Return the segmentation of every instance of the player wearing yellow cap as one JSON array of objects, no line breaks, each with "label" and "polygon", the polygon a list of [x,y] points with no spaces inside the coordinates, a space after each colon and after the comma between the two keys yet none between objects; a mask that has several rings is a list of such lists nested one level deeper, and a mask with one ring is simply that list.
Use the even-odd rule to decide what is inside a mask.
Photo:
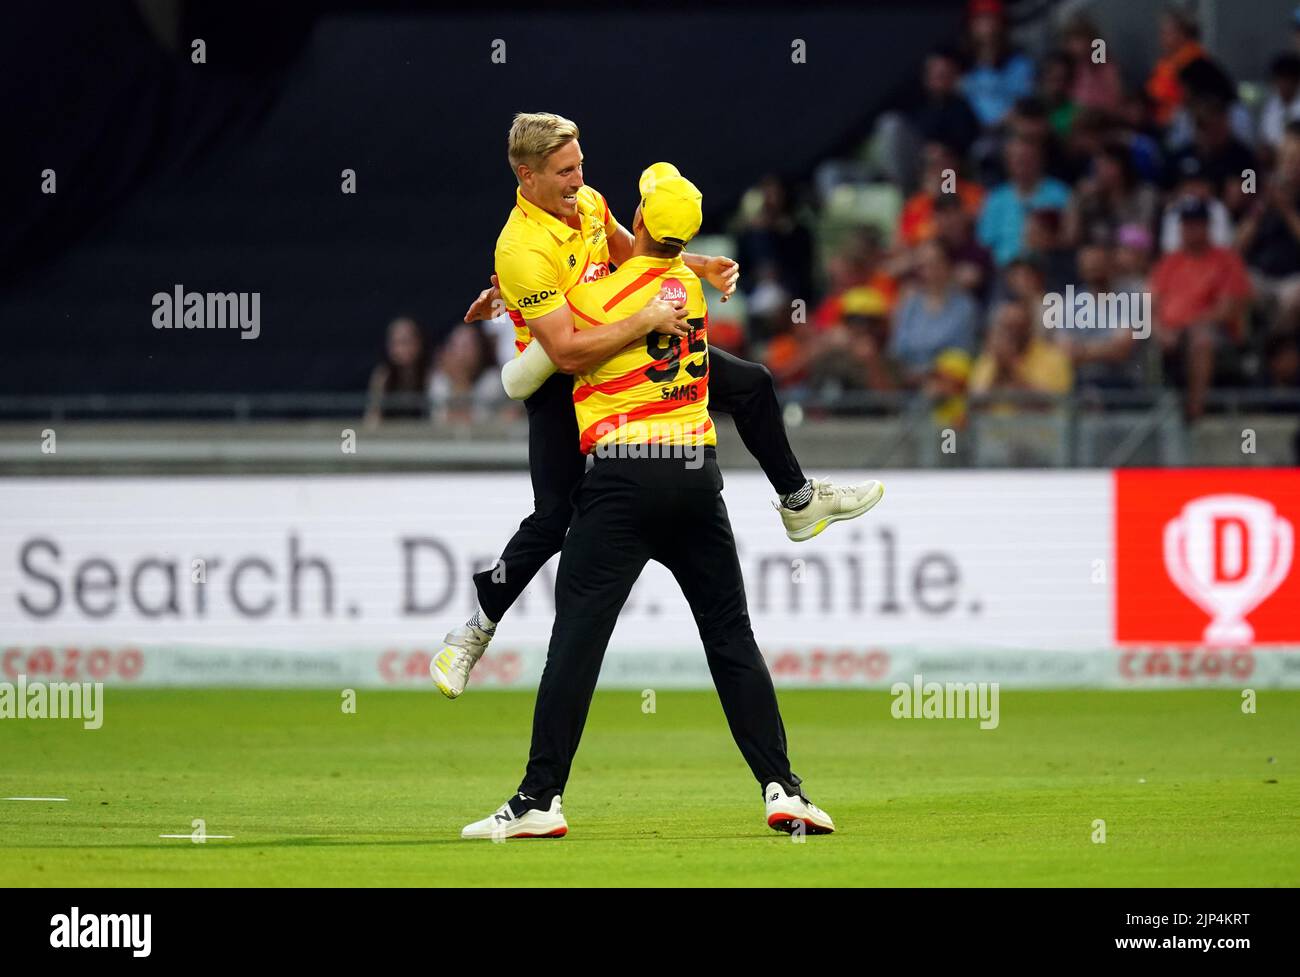
[{"label": "player wearing yellow cap", "polygon": [[682,258],[684,247],[698,230],[702,217],[700,191],[675,172],[642,184],[643,198],[633,221],[634,244],[630,255],[612,275],[575,286],[567,296],[583,333],[598,337],[655,294],[666,294],[687,311],[691,331],[685,338],[650,335],[571,379],[583,449],[596,460],[577,488],[575,513],[564,545],[556,582],[556,619],[536,702],[529,762],[518,792],[495,813],[462,829],[462,838],[559,837],[568,832],[561,801],[607,645],[621,609],[646,563],[653,559],[669,568],[689,602],[732,735],[763,792],[768,826],[780,831],[833,832],[833,820],[805,797],[790,766],[776,694],[750,624],[735,541],[721,494],[722,483],[708,410],[712,351],[707,348],[707,308],[700,282]]},{"label": "player wearing yellow cap", "polygon": [[[685,340],[652,332],[643,343],[631,343],[592,370],[574,376],[573,395],[581,451],[590,453],[621,445],[646,443],[655,446],[657,453],[716,444],[716,434],[708,414],[709,353],[707,343],[707,310],[698,279],[677,254],[672,259],[634,254],[612,276],[579,285],[569,292],[568,301],[581,331],[602,327],[643,306],[649,296],[658,295],[685,310],[690,331]],[[699,190],[676,173],[643,179],[643,201],[639,213],[652,238],[661,242],[686,242],[698,231]],[[699,451],[688,451],[684,454],[697,459]]]},{"label": "player wearing yellow cap", "polygon": [[[633,237],[614,217],[605,199],[585,182],[577,125],[550,113],[521,113],[514,118],[508,141],[508,157],[518,183],[515,205],[497,241],[495,260],[499,290],[487,289],[465,314],[468,321],[499,313],[493,303],[501,302],[514,323],[520,356],[502,373],[508,392],[525,402],[529,424],[529,463],[535,507],[507,544],[495,566],[474,576],[479,608],[467,623],[451,631],[429,667],[436,686],[451,699],[461,694],[503,615],[539,570],[561,548],[572,512],[570,496],[584,468],[567,374],[582,374],[629,344],[654,333],[677,338],[687,333],[686,311],[653,293],[643,296],[638,307],[623,306],[624,317],[598,330],[581,329],[565,298],[577,284],[597,280],[631,257]],[[713,408],[732,414],[739,434],[779,495],[778,510],[790,540],[808,540],[834,521],[861,516],[881,498],[878,481],[846,486],[806,478],[789,444],[770,372],[715,348],[710,350]],[[739,269],[731,259],[681,253],[682,263],[728,296],[734,289]],[[658,179],[678,175],[671,163],[649,167],[642,179],[642,193]]]}]

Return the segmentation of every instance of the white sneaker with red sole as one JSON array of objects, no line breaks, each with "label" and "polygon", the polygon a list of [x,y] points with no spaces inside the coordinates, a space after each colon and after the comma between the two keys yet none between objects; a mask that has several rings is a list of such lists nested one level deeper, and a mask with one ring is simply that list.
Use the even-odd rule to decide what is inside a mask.
[{"label": "white sneaker with red sole", "polygon": [[[465,826],[461,833],[462,839],[486,839],[500,841],[513,838],[559,838],[567,834],[567,823],[562,813],[561,796],[555,795],[548,809],[528,808],[516,814],[509,801],[501,806],[493,815]],[[515,800],[525,803],[532,799],[517,794]]]},{"label": "white sneaker with red sole", "polygon": [[776,781],[767,785],[764,791],[767,825],[775,830],[793,834],[801,828],[805,834],[827,834],[835,832],[834,823],[830,816],[810,802],[801,792],[791,795]]}]

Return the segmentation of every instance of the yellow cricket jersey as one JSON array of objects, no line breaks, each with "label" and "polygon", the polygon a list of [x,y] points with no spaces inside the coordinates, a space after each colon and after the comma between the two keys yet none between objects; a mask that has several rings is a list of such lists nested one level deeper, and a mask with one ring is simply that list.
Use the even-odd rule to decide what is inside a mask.
[{"label": "yellow cricket jersey", "polygon": [[594,328],[629,317],[663,289],[668,300],[684,302],[692,330],[689,338],[673,337],[653,332],[625,348],[588,374],[574,376],[574,399],[582,451],[587,454],[604,444],[654,443],[688,445],[716,445],[716,433],[708,413],[708,386],[707,307],[699,280],[679,258],[634,257],[628,260],[612,275],[574,287],[567,295],[578,329]]},{"label": "yellow cricket jersey", "polygon": [[579,282],[592,281],[609,274],[609,234],[618,228],[603,195],[585,185],[577,193],[577,215],[568,223],[550,214],[524,198],[518,189],[516,204],[498,238],[495,251],[495,268],[504,302],[515,328],[517,352],[521,352],[533,338],[525,320],[539,318],[565,305],[565,294]]}]

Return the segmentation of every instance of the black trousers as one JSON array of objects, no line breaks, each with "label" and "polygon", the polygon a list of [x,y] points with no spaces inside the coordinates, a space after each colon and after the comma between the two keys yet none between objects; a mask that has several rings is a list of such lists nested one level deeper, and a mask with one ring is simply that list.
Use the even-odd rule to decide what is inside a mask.
[{"label": "black trousers", "polygon": [[722,478],[712,451],[698,468],[674,458],[598,458],[575,492],[575,514],[562,552],[556,586],[556,613],[547,659],[536,701],[529,763],[519,791],[544,802],[564,789],[582,733],[608,641],[626,599],[648,560],[666,565],[679,584],[695,619],[712,677],[732,734],[760,787],[777,780],[791,790],[801,781],[790,771],[785,734],[772,681],[753,635],[734,538],[721,492]]},{"label": "black trousers", "polygon": [[[500,621],[537,572],[562,547],[572,512],[571,495],[585,468],[572,399],[572,376],[554,374],[525,403],[529,424],[529,464],[535,507],[507,544],[496,567],[473,576],[480,606],[492,621]],[[778,495],[796,492],[806,481],[788,441],[770,372],[760,364],[752,363],[710,346],[709,409],[731,414],[744,444],[759,463]]]}]

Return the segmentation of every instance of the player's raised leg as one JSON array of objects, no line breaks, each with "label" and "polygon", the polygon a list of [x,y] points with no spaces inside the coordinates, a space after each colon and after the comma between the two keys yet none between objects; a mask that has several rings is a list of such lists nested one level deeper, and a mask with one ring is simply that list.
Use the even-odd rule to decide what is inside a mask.
[{"label": "player's raised leg", "polygon": [[710,409],[730,414],[746,447],[758,462],[778,495],[777,507],[789,539],[802,542],[817,535],[833,522],[856,518],[873,508],[883,496],[883,484],[875,480],[839,486],[828,480],[806,478],[789,443],[771,372],[762,365],[744,360],[716,347],[709,347],[710,369],[709,385]]},{"label": "player's raised leg", "polygon": [[534,511],[522,522],[494,566],[473,576],[479,608],[467,622],[446,635],[442,647],[431,663],[430,672],[437,687],[450,699],[463,693],[472,669],[486,650],[498,623],[543,565],[562,547],[572,513],[570,496],[585,468],[572,401],[572,377],[556,373],[525,402],[529,425],[529,467],[534,496]]}]

